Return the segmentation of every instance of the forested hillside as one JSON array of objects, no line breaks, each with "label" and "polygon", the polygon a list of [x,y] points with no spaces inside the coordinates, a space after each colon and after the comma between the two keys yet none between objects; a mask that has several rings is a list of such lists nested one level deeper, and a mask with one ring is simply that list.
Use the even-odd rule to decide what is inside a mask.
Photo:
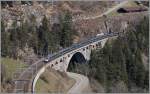
[{"label": "forested hillside", "polygon": [[[15,73],[18,69],[19,71],[19,67],[24,68],[26,68],[19,65],[23,64],[27,64],[27,65],[35,63],[38,59],[42,57],[46,57],[49,54],[51,54],[71,45],[72,45],[73,41],[73,37],[77,34],[74,30],[72,24],[72,18],[69,12],[66,11],[64,15],[60,17],[60,23],[51,25],[50,26],[49,21],[45,15],[42,21],[42,23],[38,28],[36,25],[35,20],[35,16],[32,16],[29,23],[27,20],[22,20],[19,26],[16,21],[14,21],[11,29],[7,30],[6,29],[5,25],[2,19],[1,26],[1,47],[2,63],[3,70],[2,71],[2,77],[1,82],[3,83],[1,87],[3,88],[2,91],[3,92],[11,92],[13,85],[13,76],[16,76],[12,73]],[[12,71],[8,71],[7,73],[7,70],[11,69],[11,65],[15,65],[15,69]],[[9,75],[11,72],[11,75],[8,79],[7,75]],[[17,63],[18,60],[21,63]],[[10,60],[14,60],[13,62]]]},{"label": "forested hillside", "polygon": [[[91,59],[88,63],[84,64],[75,63],[75,65],[69,66],[68,70],[83,74],[86,76],[88,76],[91,82],[91,86],[94,92],[148,92],[149,85],[148,84],[149,79],[148,74],[149,65],[148,61],[149,53],[149,42],[148,40],[149,36],[148,27],[149,25],[147,16],[148,12],[146,11],[127,13],[117,13],[116,14],[117,10],[107,15],[93,19],[92,18],[100,15],[109,10],[113,7],[120,3],[120,1],[111,1],[107,2],[103,1],[86,1],[61,1],[53,0],[51,1],[1,1],[2,6],[1,13],[1,54],[2,58],[1,69],[1,86],[2,92],[12,92],[14,85],[14,73],[19,73],[17,77],[28,67],[32,64],[35,63],[44,57],[45,58],[50,55],[70,46],[75,43],[78,43],[102,33],[107,34],[109,31],[114,32],[121,32],[126,29],[125,33],[121,35],[116,39],[110,40],[106,43],[105,47],[101,49],[93,50],[91,55]],[[140,6],[142,9],[142,5],[135,1],[131,1],[126,5],[131,7]],[[147,6],[150,3],[145,1],[141,3]],[[55,78],[57,86],[60,86]],[[91,19],[83,20],[85,18],[89,18]]]},{"label": "forested hillside", "polygon": [[30,23],[27,21],[23,21],[19,24],[21,25],[19,27],[15,21],[13,24],[12,29],[10,29],[7,31],[5,31],[5,26],[2,21],[2,34],[1,32],[2,38],[2,57],[6,57],[6,56],[14,58],[23,58],[22,54],[20,53],[23,51],[27,48],[29,48],[33,50],[35,54],[39,55],[40,56],[45,56],[49,53],[54,53],[52,52],[57,51],[65,47],[67,47],[71,45],[73,41],[73,36],[75,36],[75,33],[72,26],[72,20],[71,16],[69,12],[65,12],[65,15],[60,17],[60,24],[53,24],[52,26],[50,25],[48,20],[45,15],[44,19],[43,17],[42,25],[38,27],[35,24],[35,17],[33,16],[31,17],[32,23]]},{"label": "forested hillside", "polygon": [[[69,67],[69,71],[73,71],[76,72],[81,73],[88,76],[91,80],[91,81],[94,79],[100,83],[104,89],[105,92],[148,92],[149,86],[149,79],[148,74],[149,76],[149,71],[147,67],[149,63],[147,58],[147,62],[143,61],[143,59],[142,54],[148,58],[149,51],[149,26],[148,19],[146,16],[136,27],[132,27],[132,25],[130,25],[130,26],[126,33],[121,35],[116,39],[108,41],[104,47],[103,49],[97,50],[92,51],[91,58],[91,60],[86,64],[81,64],[75,63],[75,65],[72,70]],[[94,92],[102,92],[100,91],[99,91],[99,87],[93,87]],[[144,65],[146,64],[146,68]]]}]

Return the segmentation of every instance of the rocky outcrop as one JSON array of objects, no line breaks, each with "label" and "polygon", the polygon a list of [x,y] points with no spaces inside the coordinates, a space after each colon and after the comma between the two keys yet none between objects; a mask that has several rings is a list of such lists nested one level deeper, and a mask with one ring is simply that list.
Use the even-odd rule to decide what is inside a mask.
[{"label": "rocky outcrop", "polygon": [[148,12],[140,12],[138,13],[132,13],[124,14],[116,16],[112,16],[104,17],[99,18],[90,20],[79,20],[74,22],[74,26],[78,33],[79,33],[80,37],[86,37],[84,36],[89,37],[94,36],[98,33],[104,32],[105,33],[110,32],[108,31],[115,32],[121,32],[127,28],[128,24],[136,25],[141,19],[148,15]]}]

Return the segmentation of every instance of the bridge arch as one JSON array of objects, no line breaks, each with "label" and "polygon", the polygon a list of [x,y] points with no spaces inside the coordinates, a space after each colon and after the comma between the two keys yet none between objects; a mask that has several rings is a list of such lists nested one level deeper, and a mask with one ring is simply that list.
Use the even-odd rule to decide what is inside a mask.
[{"label": "bridge arch", "polygon": [[35,88],[36,83],[40,76],[45,70],[46,68],[50,67],[55,69],[58,70],[66,72],[68,68],[71,61],[77,61],[77,63],[83,63],[89,60],[90,60],[90,56],[91,52],[92,49],[96,49],[98,45],[99,46],[100,44],[100,48],[104,48],[103,47],[106,42],[108,38],[107,37],[103,39],[99,39],[98,41],[94,42],[91,43],[76,49],[67,53],[62,56],[58,57],[50,62],[46,64],[41,68],[39,69],[32,82],[32,92],[35,92],[34,88]]},{"label": "bridge arch", "polygon": [[70,62],[83,63],[87,62],[86,61],[86,59],[84,55],[80,52],[75,52],[77,53],[73,54],[70,60]]},{"label": "bridge arch", "polygon": [[65,70],[68,70],[74,67],[76,62],[77,63],[80,64],[78,63],[82,64],[80,63],[86,63],[87,61],[85,56],[83,56],[85,55],[80,52],[75,52],[77,53],[73,54],[68,63],[67,69]]}]

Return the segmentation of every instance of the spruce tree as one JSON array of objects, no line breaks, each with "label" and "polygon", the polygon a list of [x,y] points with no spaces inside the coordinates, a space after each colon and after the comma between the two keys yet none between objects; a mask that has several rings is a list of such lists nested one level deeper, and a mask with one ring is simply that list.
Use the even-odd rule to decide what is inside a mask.
[{"label": "spruce tree", "polygon": [[60,45],[63,47],[67,47],[71,45],[73,40],[73,36],[72,23],[72,17],[69,11],[67,11],[66,10],[65,15],[61,20],[62,29],[61,34],[61,38]]}]

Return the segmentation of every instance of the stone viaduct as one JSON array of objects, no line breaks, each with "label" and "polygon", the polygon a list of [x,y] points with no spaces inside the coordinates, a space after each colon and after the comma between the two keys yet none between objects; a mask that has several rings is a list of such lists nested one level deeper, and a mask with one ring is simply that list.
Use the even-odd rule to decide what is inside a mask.
[{"label": "stone viaduct", "polygon": [[14,91],[15,93],[20,92],[35,92],[35,86],[37,81],[42,73],[44,73],[45,69],[50,68],[52,68],[59,71],[66,72],[70,62],[72,59],[73,58],[78,62],[82,62],[89,61],[90,59],[90,55],[92,50],[96,49],[100,49],[104,47],[105,44],[108,39],[113,37],[117,37],[119,33],[113,33],[109,34],[106,34],[98,36],[92,37],[94,38],[87,39],[87,40],[71,46],[56,53],[51,56],[49,61],[45,63],[44,60],[46,59],[44,58],[39,61],[35,63],[25,70],[15,82],[15,87]]},{"label": "stone viaduct", "polygon": [[[84,41],[85,45],[81,44],[81,47],[80,45],[79,47],[80,44],[74,45],[75,49],[69,51],[63,54],[59,57],[53,60],[48,63],[42,68],[39,70],[33,81],[32,88],[33,92],[35,91],[34,89],[37,81],[40,76],[45,70],[47,68],[54,68],[56,70],[62,71],[66,72],[70,62],[72,58],[74,58],[78,61],[76,62],[84,62],[85,60],[88,61],[90,60],[90,55],[92,50],[99,48],[100,49],[101,47],[102,49],[108,39],[109,38],[113,36],[114,36],[116,35],[113,35],[109,36],[105,36],[105,38],[99,39],[101,40],[95,39],[95,41],[93,40],[89,41],[92,43],[88,43],[87,41],[87,45]],[[68,49],[72,49],[71,47]],[[99,37],[101,37],[100,35]]]}]

